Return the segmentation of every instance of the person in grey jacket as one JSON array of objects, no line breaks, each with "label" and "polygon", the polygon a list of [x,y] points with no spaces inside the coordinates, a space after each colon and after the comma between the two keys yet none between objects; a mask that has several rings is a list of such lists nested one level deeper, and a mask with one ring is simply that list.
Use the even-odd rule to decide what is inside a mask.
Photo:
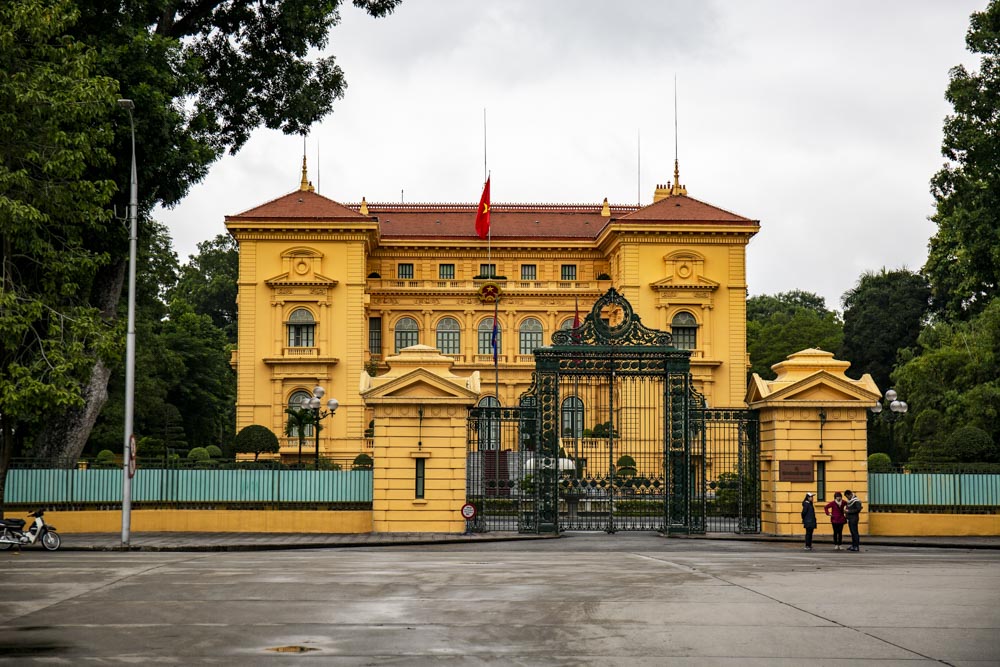
[{"label": "person in grey jacket", "polygon": [[811,492],[807,492],[803,501],[801,514],[803,525],[805,529],[805,550],[812,551],[812,540],[813,532],[817,526],[817,521],[813,502],[815,494]]},{"label": "person in grey jacket", "polygon": [[859,520],[859,515],[863,508],[861,501],[851,490],[845,490],[844,495],[847,501],[845,511],[847,522],[851,535],[852,544],[846,551],[856,552],[860,551]]}]

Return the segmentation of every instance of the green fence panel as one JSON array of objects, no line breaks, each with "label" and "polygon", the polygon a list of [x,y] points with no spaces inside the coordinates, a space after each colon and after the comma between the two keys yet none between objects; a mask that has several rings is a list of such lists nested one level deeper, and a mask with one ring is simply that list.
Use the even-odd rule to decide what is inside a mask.
[{"label": "green fence panel", "polygon": [[[132,502],[172,503],[367,503],[372,501],[373,470],[332,470],[244,469],[221,470],[179,469],[138,469],[132,481]],[[54,504],[58,503],[97,504],[120,504],[122,496],[122,469],[11,469],[8,475],[3,501],[12,504]]]},{"label": "green fence panel", "polygon": [[904,473],[869,473],[869,503],[874,506],[888,506],[987,507],[1000,506],[1000,475],[992,474]]}]

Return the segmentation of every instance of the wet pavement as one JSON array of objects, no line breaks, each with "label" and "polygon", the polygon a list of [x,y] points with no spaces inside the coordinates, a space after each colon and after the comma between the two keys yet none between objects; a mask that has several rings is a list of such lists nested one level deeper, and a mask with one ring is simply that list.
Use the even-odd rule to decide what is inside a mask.
[{"label": "wet pavement", "polygon": [[64,535],[65,550],[48,552],[35,548],[0,553],[0,664],[130,663],[269,665],[277,660],[342,665],[842,665],[849,662],[894,665],[995,665],[1000,663],[1000,554],[992,537],[907,544],[903,538],[864,541],[861,554],[841,552],[818,540],[814,552],[803,552],[801,542],[772,539],[670,539],[651,533],[568,533],[557,539],[529,539],[493,533],[466,537],[417,535],[365,536],[133,533],[133,553],[113,550],[121,535]]}]

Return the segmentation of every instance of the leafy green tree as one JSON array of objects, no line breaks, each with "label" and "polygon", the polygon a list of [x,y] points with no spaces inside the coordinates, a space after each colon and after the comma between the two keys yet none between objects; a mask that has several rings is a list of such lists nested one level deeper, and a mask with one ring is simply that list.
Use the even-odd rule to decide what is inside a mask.
[{"label": "leafy green tree", "polygon": [[843,359],[851,362],[851,374],[857,378],[866,373],[870,373],[878,386],[884,391],[891,386],[890,375],[896,363],[898,349],[914,347],[929,307],[930,289],[925,278],[905,269],[888,271],[884,268],[878,272],[865,272],[858,280],[855,286],[842,296],[844,328],[843,346],[840,353]]},{"label": "leafy green tree", "polygon": [[818,348],[837,353],[841,347],[843,336],[843,326],[835,312],[826,309],[824,298],[799,290],[771,296],[767,295],[754,297],[747,300],[747,342],[752,364],[751,371],[766,379],[775,378],[770,366],[784,360],[790,354],[809,348]]},{"label": "leafy green tree", "polygon": [[[254,129],[263,126],[298,135],[329,113],[345,88],[344,74],[332,58],[314,55],[327,45],[331,29],[339,22],[342,0],[272,0],[264,2],[136,0],[120,7],[96,0],[78,0],[79,20],[72,25],[50,21],[48,6],[68,7],[53,0],[16,0],[11,6],[47,26],[63,25],[75,41],[95,51],[96,72],[109,78],[101,90],[101,107],[22,105],[2,124],[24,130],[25,136],[38,136],[37,128],[21,121],[42,108],[47,118],[80,121],[88,144],[115,119],[113,162],[82,161],[55,165],[58,170],[72,167],[81,174],[64,180],[78,191],[93,183],[102,183],[100,194],[105,198],[114,190],[103,182],[114,177],[119,187],[113,201],[119,211],[127,210],[131,136],[127,115],[115,106],[114,80],[119,82],[120,95],[133,100],[138,163],[140,238],[148,233],[148,213],[155,205],[174,206],[225,152],[237,153]],[[106,221],[107,215],[88,215],[92,207],[88,202],[57,220],[56,238],[79,237],[80,251],[72,257],[112,258],[106,267],[73,291],[78,304],[101,310],[109,318],[116,318],[127,257],[127,235],[118,228],[73,230],[73,220],[84,219],[92,226]],[[105,399],[108,378],[99,355],[91,354],[89,380],[82,402],[66,401],[65,419],[51,420],[32,432],[37,450],[75,458],[82,450]],[[393,11],[401,0],[353,0],[353,4],[376,17]],[[12,33],[17,53],[30,54],[34,36]],[[27,258],[56,275],[63,276],[31,247]],[[63,91],[80,89],[79,77],[66,80]],[[8,49],[4,48],[3,72],[8,72]],[[40,161],[53,162],[43,151]],[[84,81],[91,73],[79,68]],[[46,38],[50,44],[61,28]],[[95,99],[96,85],[87,91]]]},{"label": "leafy green tree", "polygon": [[195,313],[210,316],[215,326],[223,331],[228,342],[234,345],[237,341],[237,309],[236,305],[239,259],[236,241],[230,235],[218,235],[212,240],[198,243],[198,254],[193,256],[180,270],[180,276],[174,291],[174,298],[181,298],[191,305]]},{"label": "leafy green tree", "polygon": [[984,309],[992,296],[1000,292],[1000,114],[996,113],[1000,106],[1000,0],[992,0],[984,11],[972,13],[966,42],[969,51],[980,56],[980,72],[970,72],[962,64],[952,68],[946,96],[955,111],[945,119],[942,153],[948,161],[933,178],[931,191],[936,201],[936,211],[932,218],[939,228],[929,243],[929,254],[924,269],[930,280],[935,309],[946,317],[966,319]]},{"label": "leafy green tree", "polygon": [[299,449],[298,454],[297,464],[301,464],[301,459],[302,453],[305,443],[305,438],[309,427],[319,428],[319,424],[316,421],[314,411],[307,409],[296,407],[291,407],[284,410],[288,417],[285,427],[285,435],[289,437],[296,437],[298,440],[298,445]]},{"label": "leafy green tree", "polygon": [[251,425],[241,429],[235,438],[234,445],[237,453],[253,453],[255,463],[261,453],[278,453],[280,449],[280,444],[278,439],[270,429],[260,425]]},{"label": "leafy green tree", "polygon": [[114,330],[101,308],[78,301],[77,293],[89,290],[107,257],[86,247],[88,235],[114,233],[108,206],[115,185],[98,172],[112,163],[107,148],[112,136],[106,121],[117,95],[115,81],[95,73],[96,53],[67,34],[78,16],[71,2],[59,0],[11,0],[0,4],[0,503],[12,454],[34,446],[33,435],[52,414],[86,405],[91,387],[86,383],[96,364],[116,354]]},{"label": "leafy green tree", "polygon": [[897,427],[897,432],[902,425],[905,434],[912,423],[912,437],[920,440],[920,450],[925,453],[925,446],[939,447],[958,429],[965,426],[977,427],[987,433],[992,443],[1000,443],[1000,297],[995,297],[981,313],[964,322],[935,322],[925,327],[918,338],[918,350],[901,354],[903,362],[892,375],[897,389],[911,407],[907,417]]}]

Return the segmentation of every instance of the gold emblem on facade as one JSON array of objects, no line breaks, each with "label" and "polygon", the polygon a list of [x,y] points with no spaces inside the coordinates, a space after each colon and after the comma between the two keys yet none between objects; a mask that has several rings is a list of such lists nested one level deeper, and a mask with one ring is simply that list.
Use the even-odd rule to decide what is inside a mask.
[{"label": "gold emblem on facade", "polygon": [[479,298],[482,303],[495,303],[500,298],[501,290],[500,286],[494,282],[487,282],[480,286],[478,292]]}]

